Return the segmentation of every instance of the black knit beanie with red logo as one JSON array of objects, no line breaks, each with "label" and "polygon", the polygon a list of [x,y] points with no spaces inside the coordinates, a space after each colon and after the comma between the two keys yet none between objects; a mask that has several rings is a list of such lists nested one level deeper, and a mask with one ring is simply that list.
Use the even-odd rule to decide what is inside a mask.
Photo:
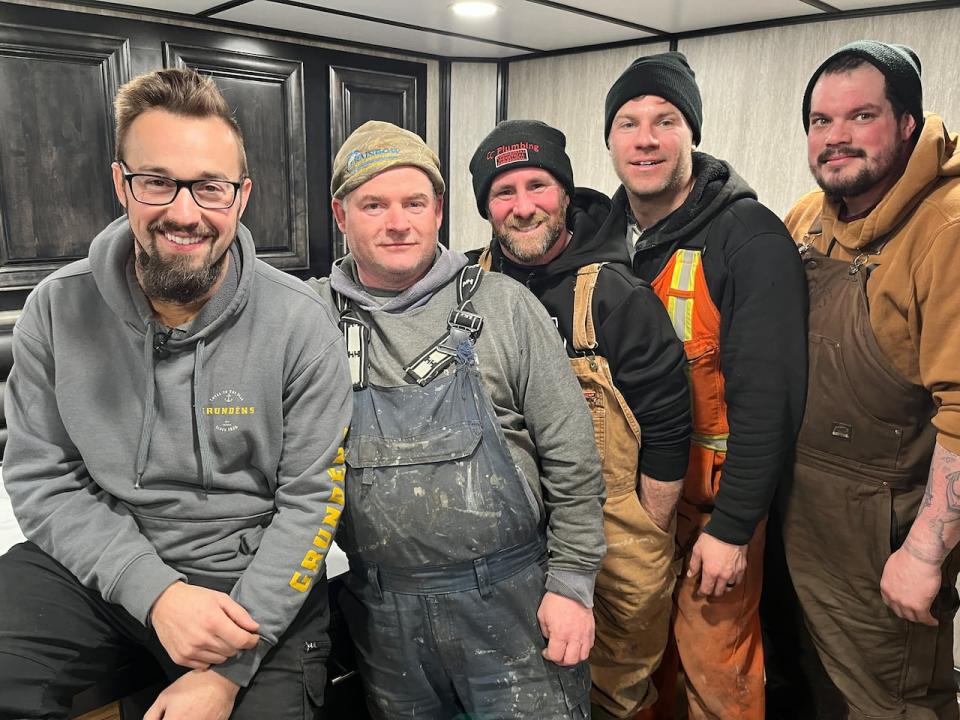
[{"label": "black knit beanie with red logo", "polygon": [[571,198],[574,193],[573,173],[570,160],[565,151],[566,139],[562,132],[540,121],[526,120],[508,120],[502,122],[482,141],[472,157],[469,167],[471,173],[478,210],[485,219],[488,214],[487,206],[489,190],[496,176],[506,171],[524,167],[534,167],[546,170],[562,185]]}]

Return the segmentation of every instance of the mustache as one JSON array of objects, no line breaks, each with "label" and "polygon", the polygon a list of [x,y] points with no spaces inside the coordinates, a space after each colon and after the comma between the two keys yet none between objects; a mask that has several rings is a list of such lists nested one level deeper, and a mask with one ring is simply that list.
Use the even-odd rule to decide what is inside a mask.
[{"label": "mustache", "polygon": [[551,216],[547,213],[542,211],[529,218],[522,221],[519,221],[515,219],[508,221],[506,224],[507,229],[524,230],[535,226],[540,223],[549,221]]},{"label": "mustache", "polygon": [[209,227],[206,223],[199,222],[188,225],[184,225],[166,220],[158,220],[149,224],[147,228],[148,232],[155,233],[181,233],[201,237],[208,237],[216,235],[213,229]]},{"label": "mustache", "polygon": [[858,157],[861,158],[866,157],[866,153],[861,149],[848,145],[829,147],[819,154],[817,158],[818,163],[824,163],[835,157],[842,156]]}]

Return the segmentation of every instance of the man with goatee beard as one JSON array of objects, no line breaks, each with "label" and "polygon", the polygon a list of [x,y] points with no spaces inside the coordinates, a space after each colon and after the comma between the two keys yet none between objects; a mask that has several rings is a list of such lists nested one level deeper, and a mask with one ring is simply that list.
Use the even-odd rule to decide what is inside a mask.
[{"label": "man with goatee beard", "polygon": [[53,273],[32,292],[16,325],[5,406],[9,430],[2,475],[26,541],[0,557],[0,717],[11,718],[67,717],[73,696],[148,651],[160,662],[170,682],[145,715],[147,720],[304,719],[322,704],[329,613],[323,563],[344,505],[343,437],[351,415],[351,387],[342,338],[326,306],[303,283],[257,260],[252,235],[239,221],[252,191],[240,129],[214,82],[190,70],[169,69],[140,76],[121,87],[115,102],[117,123],[113,189],[127,212],[93,239],[87,258]]},{"label": "man with goatee beard", "polygon": [[586,188],[575,188],[564,133],[538,121],[514,120],[500,123],[478,146],[470,165],[478,209],[491,223],[494,239],[480,257],[480,264],[524,283],[541,301],[555,321],[591,411],[607,492],[604,519],[607,553],[597,579],[594,595],[596,641],[589,658],[592,678],[592,718],[630,717],[657,697],[649,681],[666,645],[676,572],[674,557],[675,508],[687,466],[690,440],[690,403],[683,350],[663,307],[647,283],[632,276],[622,236],[600,231],[611,207],[608,197]]},{"label": "man with goatee beard", "polygon": [[673,639],[657,677],[661,700],[640,718],[673,718],[678,662],[683,668],[690,717],[694,720],[763,720],[765,713],[763,652],[758,611],[761,590],[766,519],[777,485],[788,463],[802,411],[806,372],[804,345],[805,291],[800,263],[783,223],[756,199],[756,194],[728,163],[693,149],[700,143],[703,114],[701,97],[693,72],[682,53],[671,52],[638,58],[613,84],[605,100],[605,139],[621,185],[613,197],[613,208],[604,231],[617,236],[632,253],[634,274],[650,283],[669,313],[675,332],[685,345],[691,386],[693,425],[690,461],[678,507],[677,538],[684,566],[674,594]]},{"label": "man with goatee beard", "polygon": [[784,510],[784,539],[788,564],[815,645],[825,667],[846,702],[850,719],[888,718],[956,720],[958,713],[953,665],[953,622],[958,606],[956,586],[960,552],[960,361],[955,342],[960,311],[960,160],[956,134],[948,133],[941,117],[923,110],[920,60],[910,48],[874,41],[859,41],[834,51],[811,75],[803,100],[803,124],[807,134],[809,168],[821,189],[802,197],[785,219],[803,254],[810,294],[810,382],[792,484]]}]

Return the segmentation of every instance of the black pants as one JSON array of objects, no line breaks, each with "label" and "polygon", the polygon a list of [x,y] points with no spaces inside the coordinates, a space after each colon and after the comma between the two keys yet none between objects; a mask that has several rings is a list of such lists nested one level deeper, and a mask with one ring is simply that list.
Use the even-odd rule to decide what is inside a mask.
[{"label": "black pants", "polygon": [[782,539],[782,524],[776,503],[770,511],[764,557],[764,581],[760,606],[760,614],[764,646],[766,683],[766,720],[846,720],[847,704],[825,671],[804,623],[801,609],[787,568]]},{"label": "black pants", "polygon": [[[145,649],[157,659],[171,682],[189,670],[173,663],[155,635],[121,607],[104,601],[99,592],[83,587],[75,576],[32,543],[17,545],[0,558],[0,718],[66,718],[73,696],[108,676]],[[301,720],[312,717],[322,704],[326,673],[325,661],[329,653],[327,587],[325,580],[316,584],[301,610],[276,647],[267,654],[251,684],[239,692],[232,716],[233,720]],[[192,583],[227,592],[234,582],[208,578],[191,578]]]}]

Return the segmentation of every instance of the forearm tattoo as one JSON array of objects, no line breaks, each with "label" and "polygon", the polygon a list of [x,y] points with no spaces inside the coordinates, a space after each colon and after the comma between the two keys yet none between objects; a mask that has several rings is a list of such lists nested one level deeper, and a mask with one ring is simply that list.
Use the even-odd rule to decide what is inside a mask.
[{"label": "forearm tattoo", "polygon": [[903,547],[911,555],[925,563],[939,566],[960,540],[960,470],[953,469],[957,464],[958,456],[938,445],[923,499],[920,504],[917,520]]}]

